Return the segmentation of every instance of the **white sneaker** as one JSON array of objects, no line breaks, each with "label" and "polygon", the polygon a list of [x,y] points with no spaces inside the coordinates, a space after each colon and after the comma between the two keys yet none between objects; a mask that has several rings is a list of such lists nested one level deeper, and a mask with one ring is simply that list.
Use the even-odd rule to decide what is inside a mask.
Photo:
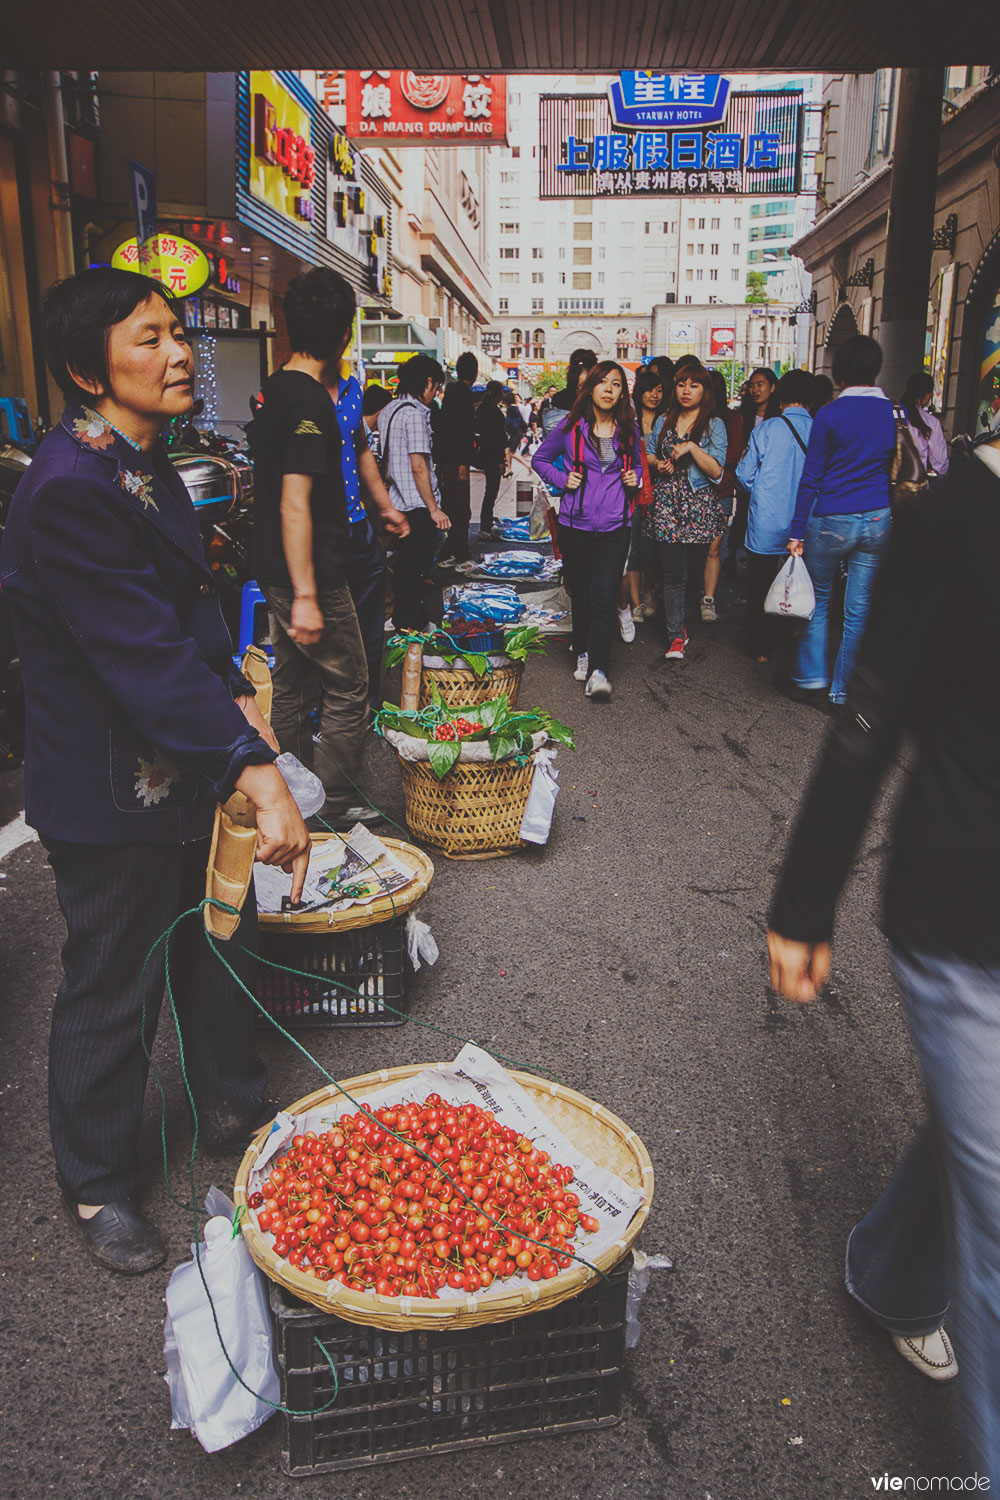
[{"label": "white sneaker", "polygon": [[585,689],[585,695],[590,698],[601,700],[609,700],[612,694],[611,685],[603,671],[595,670],[588,678]]},{"label": "white sneaker", "polygon": [[701,620],[706,623],[717,621],[717,614],[714,596],[707,595],[702,598],[700,608]]},{"label": "white sneaker", "polygon": [[630,607],[618,610],[621,637],[624,643],[631,643],[635,638],[636,630]]},{"label": "white sneaker", "polygon": [[958,1374],[958,1366],[954,1351],[944,1329],[941,1327],[927,1335],[913,1338],[894,1334],[889,1334],[898,1352],[915,1368],[930,1379],[940,1382],[951,1380]]},{"label": "white sneaker", "polygon": [[582,682],[586,682],[588,675],[588,655],[585,653],[578,655],[576,667],[573,674],[574,680]]}]

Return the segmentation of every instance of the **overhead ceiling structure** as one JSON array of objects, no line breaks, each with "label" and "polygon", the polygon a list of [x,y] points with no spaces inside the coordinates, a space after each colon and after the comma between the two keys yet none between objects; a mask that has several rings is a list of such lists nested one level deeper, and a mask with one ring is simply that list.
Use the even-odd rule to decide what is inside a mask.
[{"label": "overhead ceiling structure", "polygon": [[919,0],[359,0],[207,0],[173,0],[162,5],[132,0],[47,0],[16,8],[4,29],[4,67],[231,72],[248,68],[405,68],[434,72],[605,72],[626,69],[869,71],[885,65],[916,67],[993,61],[1000,50],[1000,7],[987,0],[949,0],[945,7],[922,6]]}]

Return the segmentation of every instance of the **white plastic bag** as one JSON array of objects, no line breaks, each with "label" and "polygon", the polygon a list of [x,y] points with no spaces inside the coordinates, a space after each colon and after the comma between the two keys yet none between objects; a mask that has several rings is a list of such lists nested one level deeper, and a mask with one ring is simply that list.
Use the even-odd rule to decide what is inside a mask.
[{"label": "white plastic bag", "polygon": [[326,800],[326,791],[322,781],[290,752],[284,752],[278,756],[275,763],[282,775],[304,819],[313,816],[321,810]]},{"label": "white plastic bag", "polygon": [[528,798],[519,832],[520,838],[526,842],[542,845],[546,843],[550,833],[558,787],[557,780],[558,772],[552,768],[557,754],[556,749],[538,749],[533,756],[534,770]]},{"label": "white plastic bag", "polygon": [[776,576],[767,594],[764,605],[764,612],[788,618],[811,619],[815,611],[815,598],[813,586],[803,559],[790,554],[788,559]]},{"label": "white plastic bag", "polygon": [[415,972],[421,968],[421,960],[431,966],[435,964],[439,956],[439,948],[428,924],[419,919],[414,912],[409,911],[406,922],[406,938],[409,957]]},{"label": "white plastic bag", "polygon": [[647,1255],[639,1248],[633,1251],[633,1265],[629,1275],[626,1305],[626,1347],[630,1349],[635,1348],[638,1344],[641,1332],[641,1326],[638,1315],[640,1303],[648,1288],[651,1271],[661,1269],[671,1269],[674,1263],[668,1256],[660,1254]]},{"label": "white plastic bag", "polygon": [[[167,1286],[164,1346],[167,1369],[165,1378],[171,1392],[172,1428],[189,1428],[207,1452],[215,1452],[247,1436],[270,1417],[279,1398],[279,1381],[273,1353],[273,1336],[268,1304],[266,1279],[254,1263],[240,1235],[233,1236],[234,1205],[214,1187],[206,1198],[206,1208],[213,1216],[205,1226],[205,1238],[198,1251],[218,1323],[218,1334],[198,1265],[193,1260],[176,1267]],[[230,1360],[251,1390],[245,1390],[233,1374],[220,1343],[220,1334]]]}]

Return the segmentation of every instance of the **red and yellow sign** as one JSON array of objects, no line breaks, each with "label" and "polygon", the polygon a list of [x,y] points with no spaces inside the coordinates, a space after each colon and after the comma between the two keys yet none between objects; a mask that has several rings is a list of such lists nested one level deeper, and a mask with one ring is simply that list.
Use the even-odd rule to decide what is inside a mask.
[{"label": "red and yellow sign", "polygon": [[309,114],[276,79],[271,72],[255,71],[250,74],[252,148],[250,159],[249,192],[300,225],[311,223],[314,216],[312,192],[316,174],[316,154],[311,142],[311,124]]},{"label": "red and yellow sign", "polygon": [[147,260],[140,261],[139,251],[135,237],[125,241],[114,251],[111,262],[113,267],[147,274],[158,280],[180,299],[200,291],[210,280],[211,266],[207,255],[195,244],[179,236],[162,232],[142,247],[150,252]]},{"label": "red and yellow sign", "polygon": [[506,76],[501,74],[428,74],[394,70],[346,72],[347,133],[352,139],[459,145],[470,143],[506,142],[507,124]]}]

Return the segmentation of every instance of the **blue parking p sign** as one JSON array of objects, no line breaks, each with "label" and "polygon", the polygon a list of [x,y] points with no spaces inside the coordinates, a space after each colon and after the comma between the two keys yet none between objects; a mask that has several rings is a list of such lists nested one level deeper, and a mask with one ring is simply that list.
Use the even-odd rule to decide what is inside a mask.
[{"label": "blue parking p sign", "polygon": [[140,248],[157,234],[157,211],[156,176],[154,172],[129,158],[128,165],[131,197],[136,228],[137,243]]}]

